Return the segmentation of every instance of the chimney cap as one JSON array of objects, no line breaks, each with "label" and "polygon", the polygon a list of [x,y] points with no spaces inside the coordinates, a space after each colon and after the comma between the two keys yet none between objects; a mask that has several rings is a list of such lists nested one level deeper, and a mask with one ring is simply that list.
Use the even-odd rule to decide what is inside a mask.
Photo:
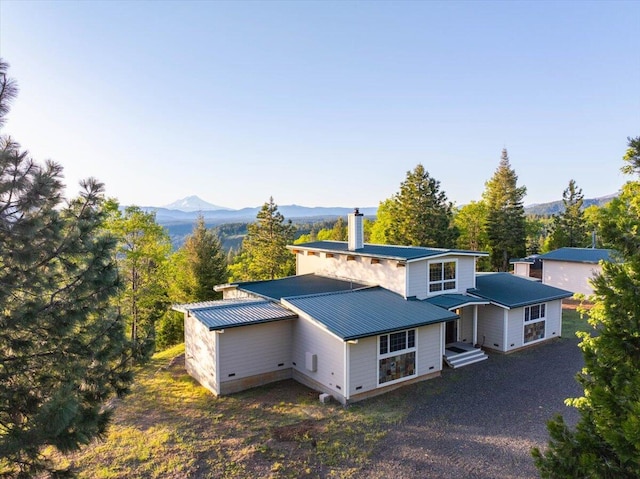
[{"label": "chimney cap", "polygon": [[363,214],[359,212],[359,208],[357,207],[356,207],[354,212],[355,216],[363,216]]}]

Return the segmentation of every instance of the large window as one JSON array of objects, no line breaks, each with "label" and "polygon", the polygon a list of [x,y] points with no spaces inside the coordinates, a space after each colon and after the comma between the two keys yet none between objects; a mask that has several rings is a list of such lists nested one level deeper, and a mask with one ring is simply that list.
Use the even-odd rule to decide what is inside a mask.
[{"label": "large window", "polygon": [[453,261],[433,262],[429,263],[428,280],[429,293],[452,290],[457,290],[456,277],[456,273],[457,263],[454,259]]},{"label": "large window", "polygon": [[540,340],[545,338],[546,312],[546,306],[544,303],[525,307],[524,310],[524,343]]},{"label": "large window", "polygon": [[416,375],[416,331],[414,329],[387,334],[379,336],[379,380],[378,384],[382,385]]}]

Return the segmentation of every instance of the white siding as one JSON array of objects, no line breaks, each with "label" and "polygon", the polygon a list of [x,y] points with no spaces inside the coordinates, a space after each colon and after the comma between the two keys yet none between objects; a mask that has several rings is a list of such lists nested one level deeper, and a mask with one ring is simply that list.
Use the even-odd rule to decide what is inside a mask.
[{"label": "white siding", "polygon": [[507,343],[503,351],[508,351],[519,348],[524,345],[524,308],[516,308],[508,311],[508,320]]},{"label": "white siding", "polygon": [[475,258],[468,256],[458,256],[458,277],[458,291],[461,293],[465,293],[467,289],[475,287]]},{"label": "white siding", "polygon": [[373,285],[379,285],[405,297],[405,267],[397,267],[397,261],[382,260],[376,264],[371,264],[371,258],[355,256],[354,260],[347,261],[347,254],[337,254],[332,258],[326,258],[324,253],[318,253],[313,256],[297,253],[297,275],[315,273],[320,275],[356,281]]},{"label": "white siding", "polygon": [[460,313],[461,318],[458,323],[459,333],[459,337],[462,342],[471,343],[473,342],[473,306],[469,306],[462,309],[461,314]]},{"label": "white siding", "polygon": [[418,299],[425,299],[427,296],[427,260],[423,261],[408,263],[406,267],[408,280],[407,291],[408,291],[407,296],[410,297],[414,296]]},{"label": "white siding", "polygon": [[523,262],[521,263],[514,263],[514,275],[528,277],[530,276],[530,263]]},{"label": "white siding", "polygon": [[230,299],[240,299],[258,297],[258,296],[252,294],[244,291],[242,291],[236,288],[232,288],[223,290],[223,300]]},{"label": "white siding", "polygon": [[555,300],[557,301],[548,302],[546,308],[547,321],[546,328],[546,337],[551,338],[558,337],[562,335],[562,300]]},{"label": "white siding", "polygon": [[291,368],[292,320],[286,320],[226,329],[219,337],[220,359],[220,370],[221,382],[232,381],[284,369]]},{"label": "white siding", "polygon": [[440,332],[441,326],[439,323],[422,327],[418,329],[418,335],[417,339],[418,349],[418,376],[433,373],[441,370],[442,361],[441,350],[441,337]]},{"label": "white siding", "polygon": [[593,289],[589,282],[595,273],[601,273],[601,266],[598,264],[565,262],[559,261],[549,261],[547,260],[543,262],[543,283],[552,286],[560,288],[576,293],[581,293],[587,295],[593,294]]},{"label": "white siding", "polygon": [[[293,326],[293,338],[292,367],[297,373],[310,379],[312,383],[324,387],[324,392],[334,395],[344,396],[346,389],[344,374],[344,342],[317,325],[311,320],[301,315],[295,322]],[[317,371],[308,371],[305,366],[307,352],[317,355]]]},{"label": "white siding", "polygon": [[503,341],[503,331],[504,309],[493,305],[478,306],[478,343],[483,347],[501,351],[505,351]]},{"label": "white siding", "polygon": [[[407,289],[409,292],[408,296],[415,296],[419,299],[424,299],[435,294],[450,293],[458,293],[462,294],[466,293],[467,289],[475,287],[475,257],[465,256],[448,255],[448,256],[430,260],[426,259],[424,261],[412,262],[407,265],[408,283]],[[457,289],[428,294],[427,274],[427,270],[429,262],[439,262],[453,260],[457,260]]]},{"label": "white siding", "polygon": [[187,316],[185,313],[185,367],[188,373],[203,386],[208,389],[216,395],[220,394],[219,384],[217,380],[216,369],[217,357],[215,345],[216,341],[216,333],[210,330],[193,316]]},{"label": "white siding", "polygon": [[378,341],[377,336],[373,337],[359,339],[357,344],[349,344],[350,372],[350,395],[360,394],[377,388],[378,373],[377,366],[377,355]]},{"label": "white siding", "polygon": [[[349,344],[350,372],[349,370],[350,395],[361,394],[378,388],[378,336],[360,339],[357,344]],[[416,356],[417,368],[417,377],[435,373],[441,370],[440,327],[440,323],[417,328],[416,334],[417,352]]]}]

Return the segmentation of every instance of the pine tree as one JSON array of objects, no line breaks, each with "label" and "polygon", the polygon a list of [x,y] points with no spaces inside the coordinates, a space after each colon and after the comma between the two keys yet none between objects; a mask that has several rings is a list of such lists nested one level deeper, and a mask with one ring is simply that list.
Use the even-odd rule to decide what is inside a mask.
[{"label": "pine tree", "polygon": [[[472,202],[460,208],[456,213],[454,217],[454,223],[461,235],[457,238],[457,247],[463,249],[478,251],[489,251],[488,240],[485,226],[487,218],[487,209],[486,205],[483,201],[473,202]],[[478,258],[477,263],[478,270],[485,271],[489,266],[488,258]]]},{"label": "pine tree", "polygon": [[339,217],[334,226],[332,230],[331,239],[337,241],[347,241],[348,239],[347,225],[342,217]]},{"label": "pine tree", "polygon": [[[585,364],[577,379],[584,389],[584,397],[567,400],[569,404],[579,409],[580,417],[575,430],[571,430],[560,416],[547,424],[551,439],[545,452],[536,449],[532,450],[536,465],[544,478],[562,478],[585,477],[628,479],[640,477],[640,300],[640,208],[640,181],[630,181],[623,188],[620,195],[599,211],[600,232],[605,245],[618,251],[621,256],[619,262],[603,264],[602,273],[593,280],[595,305],[589,312],[589,321],[595,334],[579,333]],[[624,159],[627,163],[623,169],[624,173],[640,175],[640,137],[629,140],[629,149]]]},{"label": "pine tree", "polygon": [[263,205],[257,216],[257,221],[248,226],[248,233],[243,241],[241,253],[236,257],[236,261],[230,267],[230,274],[233,280],[259,280],[272,279],[295,274],[295,263],[293,255],[287,250],[286,246],[293,243],[295,228],[289,219],[286,223],[272,197]]},{"label": "pine tree", "polygon": [[507,150],[503,149],[499,165],[491,179],[487,181],[483,199],[487,206],[487,217],[486,228],[490,252],[490,259],[492,267],[498,271],[509,271],[509,259],[524,256],[526,252],[526,235],[523,199],[526,193],[526,187],[517,187],[517,181],[518,177],[510,164]]},{"label": "pine tree", "polygon": [[[104,205],[103,185],[94,179],[82,181],[80,196],[66,203],[63,196],[62,166],[50,161],[43,165],[36,164],[17,143],[4,136],[0,140],[0,477],[31,477],[51,467],[41,454],[44,447],[51,446],[62,452],[72,451],[104,434],[111,414],[107,401],[114,396],[125,394],[132,380],[128,345],[124,333],[122,320],[112,302],[120,286],[115,260],[115,240],[104,229],[107,212]],[[0,60],[0,126],[17,88],[6,76],[7,64]]]},{"label": "pine tree", "polygon": [[218,236],[211,230],[207,228],[203,216],[199,216],[196,226],[192,234],[187,238],[183,247],[187,257],[187,268],[194,277],[195,287],[191,292],[189,301],[207,301],[221,298],[221,293],[214,291],[214,286],[227,282],[227,271],[226,258]]},{"label": "pine tree", "polygon": [[[455,247],[455,243],[458,233],[452,222],[453,218],[453,206],[447,199],[446,194],[440,190],[440,182],[431,177],[422,164],[418,164],[413,171],[408,171],[405,180],[401,184],[399,192],[391,198],[388,204],[389,223],[384,232],[386,242],[392,244],[432,247]],[[374,226],[372,237],[379,238]],[[385,226],[383,220],[380,226]]]},{"label": "pine tree", "polygon": [[581,189],[577,188],[576,183],[572,178],[563,193],[563,201],[564,211],[554,216],[548,245],[549,249],[555,249],[563,247],[584,247],[588,242],[588,234],[585,220],[582,208],[584,200],[584,196]]}]

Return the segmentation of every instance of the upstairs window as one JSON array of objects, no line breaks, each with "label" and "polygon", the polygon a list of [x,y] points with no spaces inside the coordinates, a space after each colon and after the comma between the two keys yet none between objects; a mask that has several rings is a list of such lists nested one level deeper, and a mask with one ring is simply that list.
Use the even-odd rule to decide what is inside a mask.
[{"label": "upstairs window", "polygon": [[429,293],[434,293],[448,291],[457,289],[457,261],[451,260],[452,261],[433,262],[429,263],[428,270],[428,281]]}]

